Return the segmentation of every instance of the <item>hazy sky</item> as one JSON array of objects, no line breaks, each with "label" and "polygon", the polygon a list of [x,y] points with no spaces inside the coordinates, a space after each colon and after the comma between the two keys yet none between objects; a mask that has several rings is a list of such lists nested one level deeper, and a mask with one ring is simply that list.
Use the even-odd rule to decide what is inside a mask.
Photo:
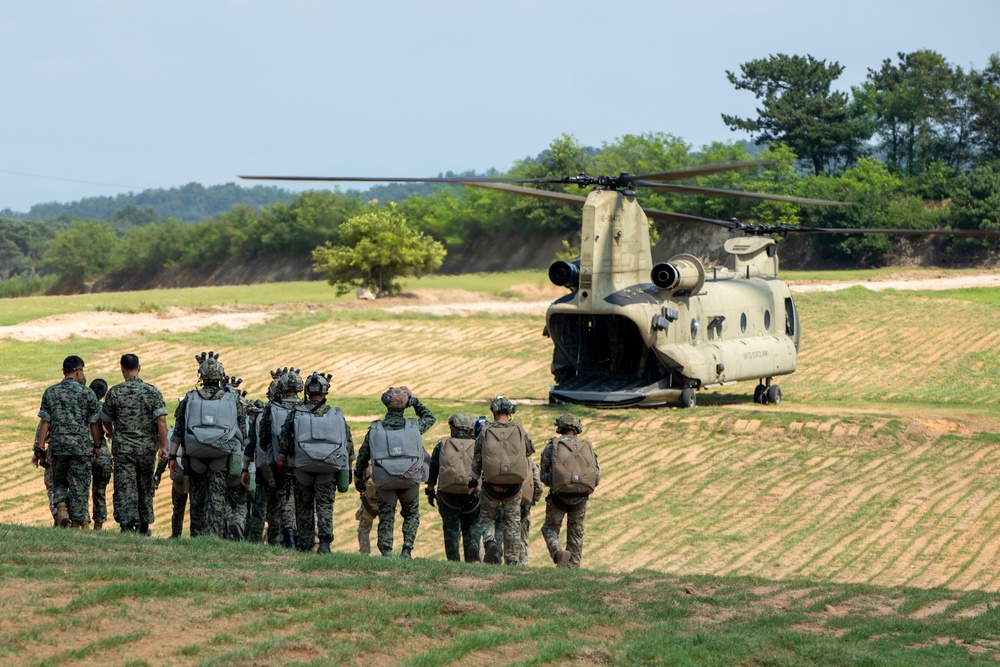
[{"label": "hazy sky", "polygon": [[432,176],[447,170],[509,168],[515,160],[535,155],[563,132],[595,147],[628,133],[669,132],[697,147],[712,141],[745,138],[726,129],[719,114],[753,115],[753,94],[735,90],[724,75],[744,62],[777,53],[809,55],[846,66],[838,86],[847,91],[885,58],[923,48],[937,50],[952,64],[980,69],[1000,46],[1000,3],[996,0],[841,0],[834,2],[779,0],[593,2],[589,0],[424,1],[258,0],[49,0],[4,3],[0,11],[0,209],[27,210],[32,204],[200,182],[207,185],[236,181],[237,174]]}]

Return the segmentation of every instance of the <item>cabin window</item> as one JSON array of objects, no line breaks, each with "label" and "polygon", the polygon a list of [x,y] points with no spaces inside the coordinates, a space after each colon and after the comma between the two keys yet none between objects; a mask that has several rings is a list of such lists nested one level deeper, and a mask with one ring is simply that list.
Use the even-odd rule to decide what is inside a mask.
[{"label": "cabin window", "polygon": [[771,325],[771,314],[769,310],[765,310],[764,315],[764,327],[765,331],[770,331]]},{"label": "cabin window", "polygon": [[747,317],[746,313],[742,313],[740,319],[740,325],[742,333],[746,333],[747,329],[748,322],[747,321]]},{"label": "cabin window", "polygon": [[785,298],[785,332],[787,336],[795,336],[795,320],[796,320],[794,304],[792,298]]}]

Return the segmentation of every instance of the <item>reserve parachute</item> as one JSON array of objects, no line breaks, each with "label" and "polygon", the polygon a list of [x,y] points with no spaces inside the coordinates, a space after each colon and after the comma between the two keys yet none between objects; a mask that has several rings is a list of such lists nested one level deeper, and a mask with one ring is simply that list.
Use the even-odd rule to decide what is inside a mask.
[{"label": "reserve parachute", "polygon": [[551,488],[553,493],[577,495],[593,493],[597,484],[597,463],[592,444],[589,440],[559,437],[553,440],[552,461],[552,483]]},{"label": "reserve parachute", "polygon": [[488,483],[498,485],[521,485],[530,474],[525,444],[527,437],[521,423],[513,423],[509,426],[501,426],[495,423],[483,428],[481,435],[483,439],[482,456],[482,468],[483,480]]}]

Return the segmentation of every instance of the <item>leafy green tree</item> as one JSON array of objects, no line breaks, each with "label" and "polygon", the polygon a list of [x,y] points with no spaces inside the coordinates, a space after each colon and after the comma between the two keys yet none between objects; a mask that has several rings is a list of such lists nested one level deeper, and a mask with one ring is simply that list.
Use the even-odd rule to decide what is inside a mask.
[{"label": "leafy green tree", "polygon": [[409,227],[400,209],[394,203],[384,207],[372,206],[369,210],[344,222],[340,227],[338,244],[328,242],[313,251],[314,268],[318,272],[326,274],[331,285],[336,285],[338,294],[344,294],[353,287],[365,287],[379,297],[397,293],[401,290],[400,278],[410,275],[419,276],[439,269],[446,254],[444,247],[437,241]]},{"label": "leafy green tree", "polygon": [[728,80],[738,89],[751,91],[762,102],[756,119],[744,118],[723,114],[722,119],[733,131],[742,130],[752,133],[757,144],[779,141],[786,143],[798,156],[811,162],[816,175],[839,163],[852,161],[860,154],[862,145],[871,135],[871,128],[845,92],[831,92],[831,86],[844,70],[836,61],[828,65],[825,60],[816,60],[810,54],[804,57],[779,54],[745,63],[740,66],[742,76],[727,71]]},{"label": "leafy green tree", "polygon": [[92,221],[75,221],[67,228],[59,231],[49,244],[43,257],[44,262],[50,270],[58,275],[62,284],[71,285],[82,285],[87,279],[108,273],[116,268],[115,263],[118,247],[118,238],[107,223]]},{"label": "leafy green tree", "polygon": [[[974,169],[960,178],[954,192],[950,210],[950,222],[955,229],[963,229],[1000,230],[1000,169],[993,165],[987,164]],[[956,256],[977,259],[982,256],[984,249],[998,246],[996,239],[962,238],[944,238],[942,241],[945,251]]]},{"label": "leafy green tree", "polygon": [[973,70],[970,74],[970,85],[969,96],[973,117],[972,124],[972,142],[979,149],[981,159],[985,161],[1000,160],[1000,54],[992,54],[987,65],[981,72]]}]

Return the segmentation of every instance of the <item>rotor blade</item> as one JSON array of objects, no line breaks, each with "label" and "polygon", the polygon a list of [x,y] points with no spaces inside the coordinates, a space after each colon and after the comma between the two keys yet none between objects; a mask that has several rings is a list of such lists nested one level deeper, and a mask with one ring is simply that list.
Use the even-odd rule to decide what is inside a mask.
[{"label": "rotor blade", "polygon": [[676,193],[735,198],[786,202],[806,205],[829,206],[842,206],[851,204],[843,202],[788,196],[723,189],[671,184],[664,184],[638,181],[633,183],[637,187],[647,187]]},{"label": "rotor blade", "polygon": [[709,224],[726,228],[732,230],[738,230],[740,223],[733,221],[726,221],[673,212],[665,211],[642,207],[642,209],[649,218],[663,221],[676,222],[693,222]]},{"label": "rotor blade", "polygon": [[457,185],[483,182],[504,183],[523,183],[556,184],[565,182],[565,178],[515,178],[493,177],[346,177],[283,176],[250,176],[242,175],[237,177],[246,180],[265,180],[319,182],[388,182],[411,183],[436,183]]},{"label": "rotor blade", "polygon": [[496,190],[513,194],[523,195],[547,200],[576,205],[582,205],[586,202],[586,197],[569,194],[563,192],[540,190],[531,188],[527,188],[496,182],[475,181],[461,180],[460,184],[483,188]]},{"label": "rotor blade", "polygon": [[643,180],[671,181],[680,180],[735,170],[772,166],[777,163],[771,161],[752,161],[744,162],[706,165],[650,174],[645,174],[633,176],[634,179]]},{"label": "rotor blade", "polygon": [[881,234],[909,236],[931,235],[940,236],[973,237],[1000,237],[1000,230],[964,229],[953,230],[949,229],[885,229],[863,228],[836,228],[806,227],[787,225],[776,225],[774,231],[779,233],[790,232],[817,234]]}]

